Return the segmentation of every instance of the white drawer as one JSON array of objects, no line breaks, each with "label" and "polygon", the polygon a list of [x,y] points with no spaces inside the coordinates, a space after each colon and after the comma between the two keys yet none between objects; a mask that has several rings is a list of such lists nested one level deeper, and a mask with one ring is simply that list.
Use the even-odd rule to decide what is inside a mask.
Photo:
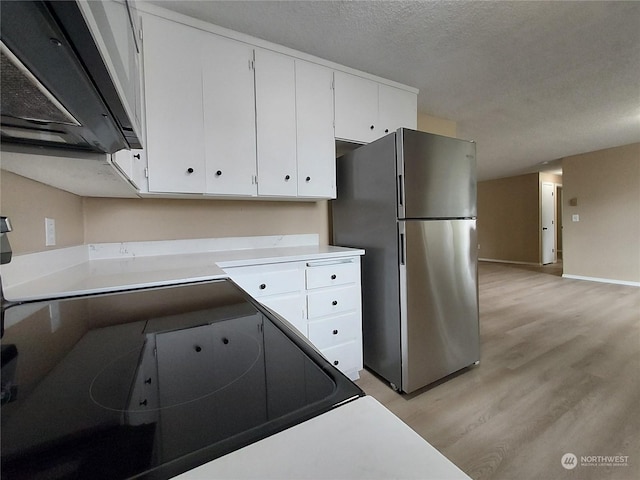
[{"label": "white drawer", "polygon": [[313,266],[307,267],[306,272],[306,288],[311,289],[359,282],[360,266],[353,262],[341,263]]},{"label": "white drawer", "polygon": [[359,312],[353,312],[345,315],[341,315],[309,323],[308,328],[308,339],[320,350],[358,339],[360,338],[361,330],[361,324]]},{"label": "white drawer", "polygon": [[343,344],[333,347],[321,350],[321,352],[329,362],[344,373],[354,371],[358,371],[362,369],[362,359],[361,348],[357,341]]},{"label": "white drawer", "polygon": [[224,269],[234,282],[235,282],[252,296],[258,298],[270,295],[276,295],[304,290],[304,271],[299,264],[288,264],[279,264],[251,267],[243,267]]},{"label": "white drawer", "polygon": [[360,289],[356,284],[351,286],[311,292],[307,293],[307,310],[309,319],[317,318],[328,315],[332,315],[358,309],[360,304]]},{"label": "white drawer", "polygon": [[303,294],[295,293],[294,294],[282,295],[271,297],[267,297],[260,299],[261,303],[268,307],[285,319],[295,327],[306,337],[308,336],[307,327],[307,321],[304,314],[304,300],[305,298]]}]

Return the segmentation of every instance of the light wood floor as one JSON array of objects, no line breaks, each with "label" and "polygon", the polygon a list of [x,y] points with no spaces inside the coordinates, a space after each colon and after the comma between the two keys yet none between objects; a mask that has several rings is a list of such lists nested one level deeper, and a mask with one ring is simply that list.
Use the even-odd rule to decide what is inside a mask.
[{"label": "light wood floor", "polygon": [[[376,398],[475,480],[556,480],[640,479],[640,288],[560,278],[558,268],[525,269],[510,265],[481,262],[479,266],[480,289],[481,359],[480,365],[410,395],[401,395],[391,390],[386,383],[366,370],[357,383],[369,394]],[[581,456],[628,455],[628,466],[582,466]],[[562,467],[561,458],[566,452],[577,455],[578,466],[570,471]]]}]

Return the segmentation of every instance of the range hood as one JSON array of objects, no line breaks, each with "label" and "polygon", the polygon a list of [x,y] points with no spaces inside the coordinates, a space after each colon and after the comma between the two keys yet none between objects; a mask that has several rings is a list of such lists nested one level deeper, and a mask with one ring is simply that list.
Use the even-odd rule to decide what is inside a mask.
[{"label": "range hood", "polygon": [[136,34],[136,21],[128,1],[20,1],[2,2],[0,59],[1,85],[1,127],[2,143],[8,142],[107,153],[113,153],[122,149],[141,148],[140,109],[139,40]]}]

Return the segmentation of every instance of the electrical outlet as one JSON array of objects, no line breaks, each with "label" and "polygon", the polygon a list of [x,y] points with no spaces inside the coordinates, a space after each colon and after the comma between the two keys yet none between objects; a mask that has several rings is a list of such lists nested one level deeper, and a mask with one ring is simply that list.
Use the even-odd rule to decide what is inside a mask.
[{"label": "electrical outlet", "polygon": [[56,239],[55,220],[51,218],[45,218],[45,246],[56,246]]}]

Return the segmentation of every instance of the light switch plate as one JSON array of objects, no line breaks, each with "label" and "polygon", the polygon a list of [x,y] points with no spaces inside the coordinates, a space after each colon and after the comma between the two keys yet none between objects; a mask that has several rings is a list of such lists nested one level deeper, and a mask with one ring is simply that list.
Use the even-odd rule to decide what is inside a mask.
[{"label": "light switch plate", "polygon": [[55,220],[51,218],[45,218],[45,246],[56,246],[56,239]]}]

